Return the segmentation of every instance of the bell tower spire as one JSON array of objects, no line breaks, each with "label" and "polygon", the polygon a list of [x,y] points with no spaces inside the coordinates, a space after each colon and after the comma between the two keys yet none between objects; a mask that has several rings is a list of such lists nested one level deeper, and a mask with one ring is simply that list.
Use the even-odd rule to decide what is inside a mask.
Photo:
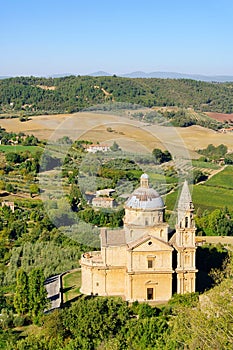
[{"label": "bell tower spire", "polygon": [[178,212],[177,223],[180,227],[181,228],[194,228],[195,226],[193,218],[194,207],[192,201],[191,195],[189,189],[187,180],[185,180],[180,196],[178,203]]},{"label": "bell tower spire", "polygon": [[191,196],[189,189],[188,183],[185,179],[182,189],[178,203],[178,207],[176,231],[176,240],[175,247],[177,251],[177,266],[176,270],[177,276],[177,293],[182,294],[186,292],[195,292],[196,265],[196,258],[195,235],[196,229],[193,216],[194,208]]}]

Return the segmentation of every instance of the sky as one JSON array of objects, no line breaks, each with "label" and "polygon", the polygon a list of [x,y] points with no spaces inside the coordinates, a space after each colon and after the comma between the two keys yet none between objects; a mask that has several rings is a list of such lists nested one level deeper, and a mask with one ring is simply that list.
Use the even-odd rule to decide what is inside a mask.
[{"label": "sky", "polygon": [[104,71],[113,74],[121,74],[135,71],[154,72],[158,71],[213,75],[233,75],[233,0],[122,0],[19,0],[0,0],[0,76],[20,76],[24,75],[47,76],[67,73],[83,75],[99,71]]}]

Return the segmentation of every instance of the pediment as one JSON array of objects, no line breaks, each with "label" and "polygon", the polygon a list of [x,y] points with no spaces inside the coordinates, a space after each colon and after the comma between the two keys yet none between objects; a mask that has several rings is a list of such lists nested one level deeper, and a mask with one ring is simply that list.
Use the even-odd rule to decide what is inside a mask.
[{"label": "pediment", "polygon": [[145,252],[145,251],[149,252],[160,251],[172,251],[173,249],[170,245],[169,243],[165,242],[162,240],[157,238],[150,235],[149,235],[142,237],[136,241],[133,242],[129,244],[129,250],[137,251],[141,251]]}]

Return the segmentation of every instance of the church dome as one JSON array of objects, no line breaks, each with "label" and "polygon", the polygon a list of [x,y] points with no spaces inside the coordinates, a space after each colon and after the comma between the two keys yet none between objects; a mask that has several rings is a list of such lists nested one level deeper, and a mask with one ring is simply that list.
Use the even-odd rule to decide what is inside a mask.
[{"label": "church dome", "polygon": [[125,208],[130,209],[154,210],[158,209],[162,209],[164,208],[164,204],[163,200],[156,190],[153,190],[155,189],[149,187],[149,177],[147,174],[143,174],[140,179],[140,187],[135,190],[134,191],[130,196],[128,200],[126,201]]}]

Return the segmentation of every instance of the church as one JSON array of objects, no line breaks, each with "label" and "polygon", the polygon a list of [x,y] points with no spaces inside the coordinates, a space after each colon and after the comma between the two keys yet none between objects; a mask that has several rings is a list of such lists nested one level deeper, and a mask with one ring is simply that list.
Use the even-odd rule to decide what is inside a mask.
[{"label": "church", "polygon": [[195,244],[195,234],[196,230],[193,215],[194,209],[187,181],[184,182],[178,203],[176,230],[172,232],[165,220],[165,206],[162,198],[157,191],[149,186],[149,178],[147,174],[143,174],[140,179],[140,186],[130,196],[125,204],[124,225],[122,229],[109,230],[104,228],[100,232],[101,246],[101,251],[88,252],[83,254],[80,261],[81,265],[82,278],[81,293],[88,295],[111,296],[119,296],[130,302],[136,301],[143,302],[166,302],[176,293],[183,294],[187,292],[195,292],[195,282],[197,270],[195,264],[196,249]]}]

